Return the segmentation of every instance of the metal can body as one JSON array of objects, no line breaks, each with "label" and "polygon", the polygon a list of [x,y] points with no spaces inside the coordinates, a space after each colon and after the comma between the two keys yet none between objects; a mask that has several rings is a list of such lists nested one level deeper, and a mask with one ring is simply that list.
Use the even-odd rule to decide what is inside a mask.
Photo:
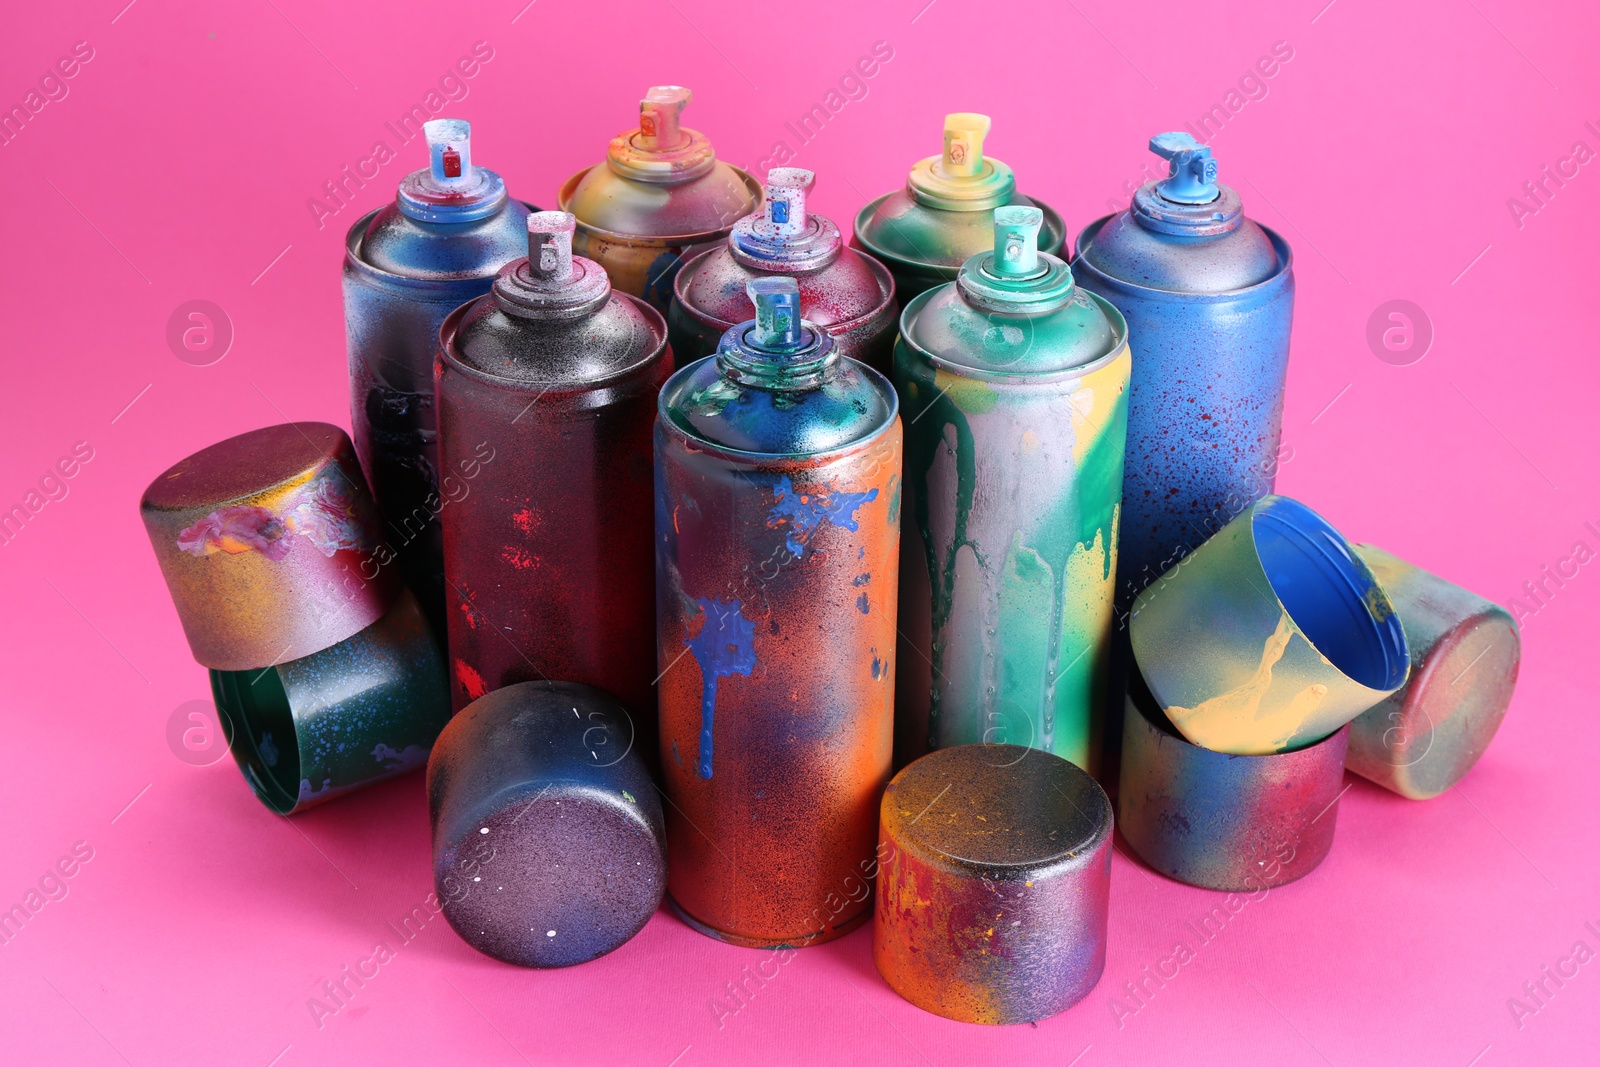
[{"label": "metal can body", "polygon": [[869,864],[876,846],[878,799],[889,775],[893,742],[891,660],[894,654],[900,430],[897,422],[852,452],[815,461],[764,463],[712,450],[664,424],[657,429],[659,625],[662,770],[675,810],[669,810],[670,892],[674,901],[703,931],[735,943],[759,946],[823,942],[852,928],[871,913]]},{"label": "metal can body", "polygon": [[549,388],[482,373],[453,355],[464,307],[445,321],[439,366],[440,450],[443,469],[463,476],[463,496],[446,502],[444,532],[453,703],[457,709],[493,690],[522,681],[553,679],[587,684],[618,697],[644,725],[644,752],[650,752],[653,656],[650,437],[658,390],[670,372],[663,327],[646,362],[620,378],[592,386]]},{"label": "metal can body", "polygon": [[[658,626],[661,764],[668,805],[669,895],[690,923],[713,937],[747,946],[809,945],[839,936],[870,916],[879,798],[890,772],[902,435],[891,388],[881,376],[859,364],[838,360],[825,405],[737,384],[706,360],[680,371],[664,389],[656,434]],[[808,420],[823,405],[852,427],[846,438],[819,449],[736,449],[709,439],[702,426],[761,406],[765,424],[798,412],[800,435],[815,440],[828,429]]]},{"label": "metal can body", "polygon": [[[433,368],[442,321],[453,309],[488,292],[500,268],[524,253],[527,205],[506,196],[504,184],[494,173],[465,163],[466,176],[446,176],[438,158],[443,150],[459,149],[454,170],[461,171],[467,146],[462,129],[467,124],[435,119],[426,131],[436,156],[434,168],[407,177],[394,203],[359,218],[346,235],[342,280],[351,394],[352,434],[360,461],[384,518],[389,547],[403,575],[441,635],[444,627],[442,545],[438,516],[442,507]],[[472,182],[465,194],[449,188],[462,180]]]},{"label": "metal can body", "polygon": [[902,553],[901,682],[897,690],[897,759],[902,765],[930,749],[972,743],[1036,746],[1093,770],[1109,655],[1130,362],[1127,331],[1114,307],[1075,287],[1063,261],[1032,248],[1036,264],[1005,284],[996,261],[1010,236],[1032,241],[1041,232],[1042,212],[1029,206],[996,210],[990,227],[995,253],[971,257],[955,283],[925,293],[907,306],[896,351],[895,382],[907,411],[906,506]]},{"label": "metal can body", "polygon": [[902,337],[896,349],[896,382],[905,401],[908,425],[905,545],[902,554],[902,632],[921,655],[903,656],[899,708],[905,759],[924,749],[979,742],[1018,744],[1047,749],[1089,770],[1097,740],[1094,710],[1102,698],[1113,619],[1113,595],[1131,355],[1125,344],[1090,368],[1034,379],[982,378],[938,365]]},{"label": "metal can body", "polygon": [[1259,284],[1225,293],[1185,293],[1145,287],[1102,273],[1083,254],[1107,221],[1101,218],[1081,234],[1073,270],[1080,284],[1111,302],[1126,317],[1135,354],[1130,387],[1118,587],[1119,610],[1125,613],[1138,592],[1274,487],[1278,463],[1294,291],[1289,248],[1279,235],[1267,231],[1282,261],[1282,269]]}]

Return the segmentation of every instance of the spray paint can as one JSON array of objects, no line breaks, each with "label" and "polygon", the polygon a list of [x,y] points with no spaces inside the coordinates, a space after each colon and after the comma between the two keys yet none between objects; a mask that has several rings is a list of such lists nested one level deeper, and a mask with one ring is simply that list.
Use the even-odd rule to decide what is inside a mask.
[{"label": "spray paint can", "polygon": [[906,504],[901,581],[902,678],[897,697],[897,762],[907,763],[930,749],[973,743],[1022,745],[1045,749],[1092,771],[1108,673],[1130,363],[1127,326],[1115,307],[1075,285],[1067,263],[1036,248],[1044,213],[1037,207],[1002,207],[992,214],[992,251],[970,257],[955,282],[925,292],[907,305],[896,350],[895,384],[906,406]]},{"label": "spray paint can", "polygon": [[828,330],[839,356],[859,360],[886,375],[889,370],[897,315],[893,280],[887,268],[871,257],[846,246],[834,221],[807,211],[806,201],[816,175],[806,169],[782,167],[768,170],[763,209],[738,221],[725,243],[685,261],[674,283],[674,298],[668,313],[669,335],[678,368],[714,353],[723,334],[755,313],[745,288],[753,277],[792,275],[798,284],[804,319]]},{"label": "spray paint can", "polygon": [[1210,149],[1184,133],[1165,133],[1151,139],[1150,150],[1170,161],[1170,177],[1141,186],[1127,212],[1095,221],[1080,235],[1073,271],[1080,285],[1114,303],[1129,323],[1135,358],[1131,387],[1118,594],[1119,618],[1143,588],[1274,488],[1294,291],[1290,248],[1279,235],[1244,216],[1238,192],[1216,182],[1217,166]]},{"label": "spray paint can", "polygon": [[639,127],[619,134],[609,145],[606,161],[575,173],[561,188],[558,205],[578,218],[574,252],[600,263],[618,291],[643,298],[664,315],[672,298],[674,279],[684,258],[725,241],[733,224],[760,206],[761,186],[747,172],[717,159],[709,138],[680,124],[681,113],[692,97],[689,89],[678,86],[655,86],[641,100]]},{"label": "spray paint can", "polygon": [[943,154],[921,160],[911,169],[905,188],[873,199],[859,211],[854,224],[854,242],[886,265],[894,277],[900,308],[928,289],[955,280],[961,267],[973,256],[990,250],[992,211],[1003,206],[1039,207],[1044,219],[1038,241],[1039,251],[1061,256],[1066,230],[1060,215],[1042,201],[1017,192],[1015,175],[1008,165],[984,154],[984,143],[992,122],[987,115],[955,112],[945,116]]},{"label": "spray paint can", "polygon": [[1116,598],[1117,634],[1113,650],[1113,690],[1107,703],[1107,766],[1119,767],[1123,682],[1131,665],[1126,622],[1139,593],[1274,487],[1280,452],[1280,431],[1294,293],[1291,250],[1280,235],[1246,217],[1237,191],[1216,182],[1217,166],[1210,150],[1185,133],[1165,133],[1151,139],[1150,149],[1170,162],[1170,176],[1141,186],[1127,211],[1092,222],[1079,236],[1073,270],[1080,285],[1112,302],[1128,321],[1135,358],[1129,397],[1127,445]]},{"label": "spray paint can", "polygon": [[432,367],[442,321],[451,310],[487,292],[500,268],[523,253],[527,205],[508,197],[500,175],[472,163],[469,122],[439,118],[423,124],[430,153],[430,168],[414,172],[401,182],[395,202],[360,218],[347,233],[343,277],[353,436],[357,453],[384,519],[385,541],[397,556],[403,576],[419,598],[440,636],[444,633],[442,555],[438,518],[441,507]]},{"label": "spray paint can", "polygon": [[443,514],[453,703],[457,710],[488,692],[529,679],[571,681],[601,689],[622,701],[640,724],[639,748],[649,756],[654,735],[651,469],[649,452],[657,395],[670,370],[662,317],[637,298],[614,292],[601,266],[571,253],[575,220],[565,212],[537,212],[527,218],[527,256],[504,268],[489,294],[452,312],[442,327],[438,374],[441,462],[472,476],[461,499],[451,501]]},{"label": "spray paint can", "polygon": [[827,331],[801,319],[796,279],[779,275],[749,282],[757,318],[727,332],[716,355],[677,372],[662,390],[656,434],[656,513],[662,770],[668,805],[669,894],[689,923],[711,936],[746,946],[803,946],[836,938],[870,916],[879,798],[890,772],[901,450],[897,400],[888,381],[865,365],[840,357]]}]

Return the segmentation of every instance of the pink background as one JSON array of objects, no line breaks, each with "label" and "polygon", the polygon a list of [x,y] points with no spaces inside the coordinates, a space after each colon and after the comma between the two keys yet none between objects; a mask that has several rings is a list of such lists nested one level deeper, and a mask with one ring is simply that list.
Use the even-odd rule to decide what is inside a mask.
[{"label": "pink background", "polygon": [[[795,160],[819,173],[815,207],[846,225],[863,200],[900,185],[914,160],[938,151],[941,114],[972,109],[995,116],[989,148],[1079,230],[1141,173],[1148,136],[1199,116],[1281,40],[1294,54],[1214,138],[1223,178],[1296,248],[1299,292],[1279,488],[1314,505],[1353,539],[1370,540],[1505,604],[1582,541],[1600,549],[1594,331],[1600,172],[1588,163],[1520,226],[1506,202],[1581,140],[1600,150],[1599,17],[1591,5],[1452,0],[1198,4],[828,0],[800,5],[668,0],[621,7],[564,0],[370,4],[97,0],[11,10],[0,43],[0,104],[10,108],[79,40],[95,54],[0,154],[6,221],[7,416],[0,430],[0,506],[20,502],[57,459],[85,440],[95,455],[0,553],[6,769],[0,776],[0,907],[17,902],[80,840],[94,855],[0,952],[0,1060],[10,1063],[293,1065],[345,1063],[971,1063],[1397,1063],[1454,1066],[1547,1062],[1594,1047],[1600,1025],[1600,961],[1588,963],[1519,1027],[1506,1002],[1581,940],[1600,950],[1600,873],[1594,668],[1600,565],[1583,566],[1527,619],[1521,685],[1497,744],[1454,793],[1415,804],[1351,778],[1332,855],[1311,877],[1248,905],[1135,1015],[1117,1020],[1111,999],[1222,897],[1170,882],[1117,855],[1106,976],[1084,1003],[1035,1027],[988,1029],[942,1021],[899,1000],[873,971],[868,930],[801,953],[732,1015],[711,1003],[765,954],[720,945],[663,913],[619,952],[568,972],[525,972],[478,956],[436,919],[403,948],[392,927],[431,891],[423,780],[416,774],[285,822],[259,806],[228,759],[198,768],[175,758],[165,728],[178,705],[206,697],[135,512],[142,486],[170,463],[213,440],[284,419],[349,420],[338,272],[343,230],[424,160],[413,144],[320,230],[306,201],[370,146],[478,40],[494,51],[449,113],[476,122],[475,157],[539,205],[632,121],[645,86],[679,81],[697,93],[686,121],[710,134],[725,159],[754,167],[859,57],[884,40],[894,55]],[[201,368],[176,359],[164,336],[173,309],[197,297],[220,304],[237,334],[224,359]],[[1397,297],[1420,304],[1436,332],[1425,359],[1401,367],[1376,359],[1364,336],[1373,309]],[[396,954],[345,1008],[317,1026],[306,1000],[385,940]]]}]

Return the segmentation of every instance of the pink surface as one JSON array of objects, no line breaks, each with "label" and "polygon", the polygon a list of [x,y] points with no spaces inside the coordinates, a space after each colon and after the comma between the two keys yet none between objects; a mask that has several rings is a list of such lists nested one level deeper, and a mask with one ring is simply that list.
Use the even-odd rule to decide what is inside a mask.
[{"label": "pink surface", "polygon": [[[0,152],[6,198],[7,418],[0,432],[0,504],[19,502],[80,441],[94,453],[0,552],[6,770],[0,777],[0,907],[22,901],[63,855],[93,853],[0,951],[0,1061],[17,1064],[672,1063],[1117,1063],[1500,1064],[1592,1059],[1600,1016],[1600,962],[1588,962],[1520,1016],[1507,1003],[1583,943],[1600,950],[1594,640],[1600,615],[1600,502],[1594,337],[1600,95],[1593,5],[1448,0],[1379,5],[1358,0],[1212,5],[894,0],[780,5],[678,0],[614,9],[562,0],[370,5],[97,0],[12,11],[0,41],[0,104],[10,108],[80,40],[94,53]],[[144,484],[177,458],[232,433],[291,418],[348,422],[338,266],[344,229],[424,159],[414,143],[320,228],[306,201],[372,147],[479,40],[493,51],[447,112],[476,122],[475,158],[544,207],[567,174],[598,160],[652,82],[687,82],[697,95],[686,119],[736,164],[774,163],[775,141],[819,174],[814,207],[842,222],[937,148],[943,112],[975,109],[995,116],[989,147],[1079,230],[1155,162],[1144,142],[1209,110],[1280,40],[1293,51],[1214,138],[1223,179],[1296,247],[1299,288],[1280,486],[1362,538],[1507,604],[1548,565],[1569,575],[1525,622],[1522,682],[1497,743],[1457,791],[1415,804],[1351,778],[1332,855],[1311,877],[1248,904],[1134,1015],[1112,1001],[1222,900],[1115,858],[1107,972],[1084,1003],[1036,1027],[986,1029],[947,1022],[902,1003],[874,973],[867,929],[779,964],[699,936],[665,912],[616,954],[563,973],[522,972],[476,955],[436,917],[404,944],[395,929],[430,893],[424,784],[417,774],[286,822],[265,812],[228,760],[195,767],[175,757],[166,729],[175,708],[207,696],[206,673],[192,662],[135,511]],[[1365,340],[1369,314],[1390,299],[1415,301],[1433,321],[1432,349],[1405,367],[1377,359]],[[236,335],[220,363],[188,366],[167,347],[168,316],[193,298],[221,305]],[[787,128],[881,40],[894,53],[807,145]],[[393,955],[338,1013],[317,1019],[307,1001],[384,942]],[[1522,190],[1547,165],[1568,175],[1541,206]]]}]

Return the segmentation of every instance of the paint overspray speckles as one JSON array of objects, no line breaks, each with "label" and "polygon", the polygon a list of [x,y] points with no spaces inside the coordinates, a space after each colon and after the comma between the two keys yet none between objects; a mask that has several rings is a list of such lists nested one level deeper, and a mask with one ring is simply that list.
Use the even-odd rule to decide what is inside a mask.
[{"label": "paint overspray speckles", "polygon": [[702,670],[703,688],[698,773],[705,780],[713,777],[714,715],[719,678],[737,674],[749,677],[756,665],[753,623],[742,615],[743,606],[737,599],[730,602],[698,596],[695,601],[701,612],[702,623],[698,633],[684,640]]}]

